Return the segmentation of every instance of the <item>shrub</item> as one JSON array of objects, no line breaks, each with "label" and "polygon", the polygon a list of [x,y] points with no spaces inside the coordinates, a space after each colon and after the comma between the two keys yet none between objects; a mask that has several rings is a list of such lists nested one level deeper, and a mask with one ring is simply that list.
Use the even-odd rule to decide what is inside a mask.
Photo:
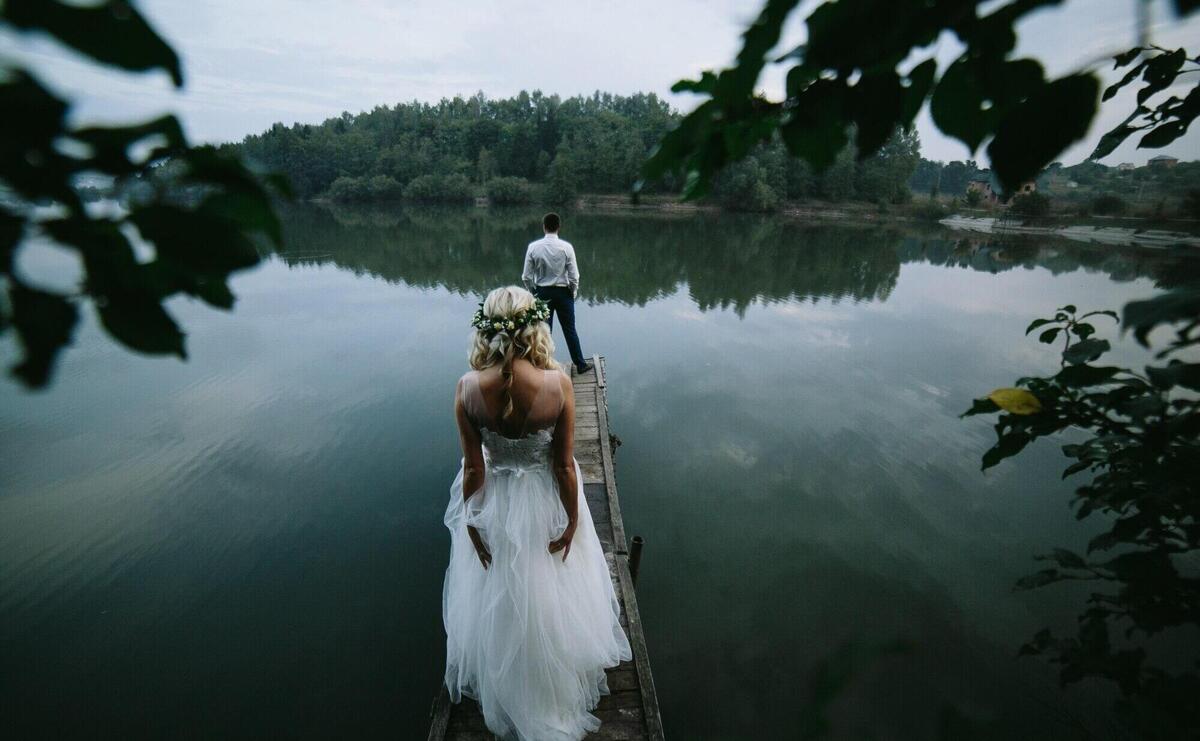
[{"label": "shrub", "polygon": [[327,196],[333,200],[345,202],[367,200],[367,187],[363,178],[346,176],[341,176],[334,180],[327,190]]},{"label": "shrub", "polygon": [[381,200],[394,199],[399,198],[402,194],[402,186],[395,178],[385,175],[377,175],[370,178],[367,182],[367,189],[370,196],[374,199]]},{"label": "shrub", "polygon": [[1195,219],[1200,219],[1200,189],[1190,189],[1184,196],[1181,207],[1184,216]]},{"label": "shrub", "polygon": [[914,218],[925,221],[939,221],[947,215],[946,209],[938,202],[934,200],[929,200],[920,203],[913,207],[911,212]]},{"label": "shrub", "polygon": [[403,195],[405,199],[424,202],[463,202],[473,200],[475,196],[475,191],[470,181],[465,175],[455,174],[446,176],[432,175],[422,175],[411,180],[403,190]]},{"label": "shrub", "polygon": [[775,210],[779,206],[780,197],[768,183],[766,170],[755,159],[751,158],[734,165],[720,175],[716,182],[715,192],[722,205],[732,211],[766,212]]},{"label": "shrub", "polygon": [[486,189],[489,200],[494,204],[503,205],[526,204],[533,201],[533,190],[531,185],[526,179],[518,177],[498,177],[487,181]]},{"label": "shrub", "polygon": [[978,190],[972,189],[968,189],[964,196],[964,202],[969,206],[974,207],[979,205],[982,199],[982,193]]},{"label": "shrub", "polygon": [[548,177],[541,194],[543,202],[550,205],[562,205],[569,206],[573,205],[577,199],[578,189],[578,180],[571,155],[560,152],[550,164]]},{"label": "shrub", "polygon": [[325,194],[333,200],[341,202],[357,202],[393,199],[398,198],[401,194],[401,187],[398,181],[388,175],[378,175],[371,177],[360,177],[342,176],[334,180]]},{"label": "shrub", "polygon": [[1091,213],[1098,215],[1119,215],[1127,212],[1127,203],[1118,196],[1111,194],[1103,194],[1096,198],[1091,205]]},{"label": "shrub", "polygon": [[1050,201],[1048,197],[1035,191],[1035,192],[1019,194],[1013,198],[1010,208],[1012,213],[1028,216],[1044,216],[1050,212]]}]

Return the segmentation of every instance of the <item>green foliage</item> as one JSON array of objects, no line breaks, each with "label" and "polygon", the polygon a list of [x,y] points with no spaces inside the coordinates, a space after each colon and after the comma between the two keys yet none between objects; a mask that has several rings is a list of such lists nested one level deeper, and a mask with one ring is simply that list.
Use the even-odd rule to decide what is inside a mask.
[{"label": "green foliage", "polygon": [[1046,216],[1050,210],[1050,199],[1037,191],[1028,193],[1022,193],[1015,196],[1010,206],[1010,211],[1015,214],[1033,217]]},{"label": "green foliage", "polygon": [[440,202],[445,203],[460,203],[472,201],[475,197],[475,188],[465,175],[458,174],[444,175],[424,175],[416,177],[403,188],[403,197],[409,200],[428,203]]},{"label": "green foliage", "polygon": [[1184,214],[1194,219],[1200,219],[1200,189],[1193,188],[1188,191],[1183,200],[1183,205],[1182,209]]},{"label": "green foliage", "polygon": [[1098,215],[1111,216],[1120,215],[1125,213],[1127,209],[1127,203],[1118,196],[1111,194],[1105,194],[1094,199],[1091,208],[1091,213]]},{"label": "green foliage", "polygon": [[341,202],[358,202],[392,200],[401,197],[403,189],[395,179],[386,175],[376,175],[369,177],[355,177],[343,176],[336,179],[331,185],[327,192],[327,196],[333,200]]},{"label": "green foliage", "polygon": [[717,198],[728,210],[752,212],[772,212],[778,207],[780,199],[778,194],[767,182],[767,169],[752,157],[734,165],[720,175],[715,189]]},{"label": "green foliage", "polygon": [[[560,166],[557,191],[604,193],[628,192],[651,146],[678,119],[666,102],[651,94],[619,96],[603,93],[564,99],[534,91],[503,99],[490,99],[480,94],[467,98],[457,97],[430,104],[416,102],[380,107],[355,115],[347,113],[319,124],[276,125],[261,134],[247,137],[234,148],[253,162],[287,173],[303,198],[324,194],[338,177],[365,178],[384,174],[406,187],[417,177],[462,175],[482,186],[494,178],[522,178],[534,183],[547,183],[554,162],[567,151],[573,159],[569,183],[560,182],[566,170]],[[671,183],[651,183],[649,189],[668,189]]]},{"label": "green foliage", "polygon": [[[1088,436],[1083,441],[1062,446],[1071,462],[1062,477],[1088,473],[1091,480],[1075,491],[1078,519],[1100,512],[1108,529],[1092,540],[1083,556],[1060,548],[1041,558],[1054,564],[1017,582],[1021,590],[1068,580],[1094,581],[1107,588],[1092,595],[1080,619],[1077,637],[1060,638],[1043,629],[1021,650],[1022,654],[1044,655],[1060,665],[1063,684],[1096,676],[1116,683],[1126,698],[1122,705],[1130,722],[1147,737],[1191,738],[1200,731],[1194,699],[1200,683],[1200,663],[1175,674],[1149,664],[1147,650],[1135,641],[1113,644],[1109,631],[1120,626],[1128,638],[1147,640],[1174,627],[1200,625],[1200,579],[1178,568],[1200,548],[1200,386],[1200,363],[1185,351],[1200,344],[1200,287],[1194,276],[1173,276],[1177,286],[1153,299],[1126,304],[1120,323],[1145,345],[1151,329],[1165,325],[1174,328],[1174,336],[1143,372],[1097,363],[1111,349],[1108,341],[1097,337],[1096,321],[1118,316],[1110,310],[1078,314],[1075,306],[1061,307],[1054,316],[1032,321],[1025,334],[1038,330],[1042,343],[1062,342],[1060,370],[1054,376],[1023,378],[1016,383],[1037,399],[1042,410],[1026,414],[1001,413],[995,427],[998,442],[982,456],[984,470],[1019,452],[1031,442],[1072,428]],[[964,415],[999,413],[1000,407],[991,400],[978,400]]]},{"label": "green foliage", "polygon": [[523,178],[511,177],[500,177],[489,180],[486,185],[487,195],[491,203],[499,205],[516,205],[532,203],[534,199],[533,188],[529,181]]},{"label": "green foliage", "polygon": [[[1096,112],[1100,90],[1097,77],[1088,71],[1048,80],[1038,60],[1010,58],[1017,45],[1016,25],[1029,13],[1062,0],[1021,0],[1000,4],[976,1],[928,2],[921,0],[829,0],[818,5],[806,19],[807,42],[773,61],[787,66],[785,99],[775,103],[756,93],[756,84],[798,0],[767,0],[760,14],[743,35],[742,47],[732,67],[676,83],[672,90],[703,95],[703,101],[664,137],[643,171],[648,181],[682,171],[685,199],[707,194],[717,173],[778,133],[792,155],[806,159],[818,172],[829,168],[851,140],[861,159],[881,150],[894,128],[910,129],[917,113],[928,99],[933,120],[940,130],[976,151],[985,142],[1000,185],[1010,191],[1035,176],[1061,152],[1084,136]],[[1161,146],[1182,132],[1200,99],[1193,95],[1155,111],[1154,146]],[[944,32],[952,32],[965,48],[938,79],[931,47]],[[1167,77],[1166,63],[1157,63],[1154,80]],[[1178,13],[1192,12],[1194,3],[1177,3]],[[884,29],[878,34],[863,34],[863,28]]]},{"label": "green foliage", "polygon": [[1139,140],[1138,148],[1161,148],[1173,142],[1186,132],[1190,124],[1200,113],[1200,81],[1193,85],[1184,99],[1172,94],[1153,109],[1146,105],[1150,99],[1170,89],[1180,75],[1200,73],[1200,57],[1189,58],[1185,49],[1167,50],[1154,46],[1131,49],[1114,57],[1114,69],[1125,67],[1137,61],[1122,78],[1104,91],[1103,100],[1107,101],[1140,77],[1144,84],[1138,92],[1136,108],[1126,119],[1103,136],[1090,156],[1091,159],[1101,159],[1110,154],[1126,139],[1135,133],[1144,132]]},{"label": "green foliage", "polygon": [[979,205],[982,199],[982,193],[978,190],[971,189],[966,191],[964,197],[964,202],[971,207],[975,207]]},{"label": "green foliage", "polygon": [[[281,243],[281,228],[262,183],[227,152],[209,147],[190,147],[173,115],[123,127],[73,127],[68,120],[69,104],[45,88],[29,70],[4,65],[0,70],[0,180],[14,198],[0,207],[0,272],[9,300],[0,303],[0,334],[12,327],[24,351],[13,372],[26,385],[37,389],[49,383],[58,353],[71,342],[82,305],[90,301],[107,333],[132,351],[186,356],[184,334],[162,305],[167,298],[182,292],[218,308],[231,309],[235,298],[226,284],[230,274],[258,263],[257,235]],[[82,6],[51,1],[9,0],[0,7],[0,28],[44,32],[99,62],[134,71],[164,69],[179,86],[183,79],[176,54],[129,3],[114,1]],[[38,287],[14,270],[14,259],[27,238],[45,239],[77,254],[86,276],[76,291],[62,292]],[[109,175],[128,185],[129,201],[119,215],[94,216],[85,208],[78,177],[84,173]],[[151,258],[140,257],[134,247],[153,247]],[[36,206],[53,203],[57,209],[39,210]]]},{"label": "green foliage", "polygon": [[577,163],[572,150],[568,147],[562,147],[550,165],[547,180],[542,193],[544,203],[551,205],[571,206],[577,201],[579,176]]},{"label": "green foliage", "polygon": [[913,212],[913,216],[918,219],[925,221],[936,222],[946,217],[948,213],[945,207],[935,200],[932,199],[915,205]]}]

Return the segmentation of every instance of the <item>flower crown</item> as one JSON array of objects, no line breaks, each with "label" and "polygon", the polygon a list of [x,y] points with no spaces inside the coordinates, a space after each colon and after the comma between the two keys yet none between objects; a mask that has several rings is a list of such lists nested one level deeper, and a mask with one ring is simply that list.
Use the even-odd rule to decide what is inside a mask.
[{"label": "flower crown", "polygon": [[551,310],[548,302],[535,298],[533,305],[511,317],[489,317],[484,313],[483,302],[479,304],[479,308],[472,317],[471,324],[475,329],[486,334],[490,338],[501,332],[515,332],[535,323],[546,321],[550,318]]}]

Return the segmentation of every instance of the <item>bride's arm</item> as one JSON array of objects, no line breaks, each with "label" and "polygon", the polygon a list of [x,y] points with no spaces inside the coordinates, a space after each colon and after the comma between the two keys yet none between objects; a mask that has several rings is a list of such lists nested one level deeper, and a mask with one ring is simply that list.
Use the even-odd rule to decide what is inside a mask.
[{"label": "bride's arm", "polygon": [[[470,419],[462,402],[461,388],[455,393],[455,413],[463,456],[463,480],[462,485],[464,502],[483,487],[485,476],[485,470],[480,435],[474,424]],[[491,555],[475,527],[468,525],[467,532],[485,569],[490,565],[492,559]]]},{"label": "bride's arm", "polygon": [[556,424],[553,435],[553,454],[554,474],[557,482],[560,499],[568,518],[568,525],[560,537],[550,543],[549,549],[552,554],[563,550],[563,560],[566,560],[577,525],[578,509],[578,484],[573,453],[573,440],[575,416],[573,387],[569,378],[563,375],[561,383],[563,384],[564,404]]}]

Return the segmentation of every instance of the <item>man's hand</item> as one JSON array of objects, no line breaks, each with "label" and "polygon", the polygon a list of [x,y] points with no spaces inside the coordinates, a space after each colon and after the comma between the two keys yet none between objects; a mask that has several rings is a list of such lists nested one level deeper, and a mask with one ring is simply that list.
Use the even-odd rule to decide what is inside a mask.
[{"label": "man's hand", "polygon": [[559,538],[549,543],[549,553],[554,554],[561,550],[563,553],[562,560],[564,563],[570,551],[573,538],[576,528],[576,524],[572,521],[567,527]]}]

